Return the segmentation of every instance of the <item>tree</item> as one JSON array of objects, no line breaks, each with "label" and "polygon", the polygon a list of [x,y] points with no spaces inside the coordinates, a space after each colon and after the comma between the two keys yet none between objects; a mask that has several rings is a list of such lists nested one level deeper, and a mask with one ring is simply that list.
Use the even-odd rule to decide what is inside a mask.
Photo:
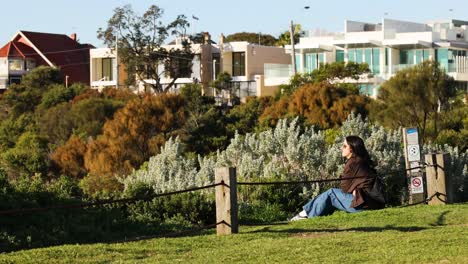
[{"label": "tree", "polygon": [[[194,55],[191,49],[190,41],[186,35],[186,29],[189,25],[185,16],[180,15],[173,21],[165,26],[162,21],[163,10],[155,5],[151,5],[145,13],[141,16],[135,13],[130,5],[116,8],[113,15],[108,21],[106,29],[99,28],[97,37],[110,47],[115,47],[117,37],[117,43],[119,50],[119,57],[128,70],[129,76],[135,76],[140,82],[151,87],[154,91],[159,93],[168,91],[179,77],[191,74],[192,60]],[[164,43],[169,35],[174,35],[182,39],[182,49],[168,49],[161,47]],[[173,79],[167,86],[163,87],[161,83],[161,77],[169,76]]]},{"label": "tree", "polygon": [[213,81],[211,85],[211,86],[215,87],[218,91],[222,91],[223,90],[231,92],[232,86],[232,79],[231,75],[227,72],[223,72],[218,74],[216,80]]},{"label": "tree", "polygon": [[47,109],[64,102],[68,102],[72,100],[76,95],[78,95],[87,89],[84,85],[78,84],[74,84],[69,87],[65,87],[64,85],[55,84],[55,85],[50,86],[50,88],[42,95],[41,102],[38,107],[41,109]]},{"label": "tree", "polygon": [[256,44],[268,46],[275,46],[277,41],[277,40],[274,36],[267,34],[258,33],[244,32],[238,32],[240,33],[235,33],[227,36],[226,39],[227,42],[242,41],[246,41],[253,44]]},{"label": "tree", "polygon": [[37,125],[41,135],[48,140],[49,145],[52,150],[66,142],[72,133],[74,128],[73,124],[69,118],[70,114],[71,104],[69,103],[62,103],[57,105],[46,110],[42,111],[42,113],[36,115]]},{"label": "tree", "polygon": [[441,145],[445,145],[445,144],[458,147],[461,152],[468,150],[468,105],[463,102],[461,98],[457,98],[451,102],[450,110],[441,112],[440,115],[438,127],[438,134],[435,134],[434,131],[428,131],[428,134],[431,133],[431,138],[435,138],[435,142]]},{"label": "tree", "polygon": [[5,151],[10,148],[14,147],[15,143],[22,134],[27,131],[32,131],[36,130],[35,122],[34,121],[34,117],[32,113],[25,113],[16,118],[12,117],[8,118],[4,120],[0,123],[0,151]]},{"label": "tree", "polygon": [[47,140],[44,138],[32,132],[24,132],[19,138],[14,147],[9,149],[1,154],[2,159],[6,162],[10,170],[10,174],[16,176],[22,173],[26,173],[29,175],[36,173],[42,173],[44,176],[47,172],[49,164],[49,159],[47,155]]},{"label": "tree", "polygon": [[322,64],[319,68],[312,71],[312,72],[294,75],[290,80],[289,84],[281,85],[277,95],[275,96],[278,98],[282,96],[289,96],[296,90],[305,84],[309,84],[325,82],[329,84],[333,84],[334,86],[347,87],[354,87],[357,85],[344,82],[342,81],[348,79],[359,80],[360,77],[370,74],[370,70],[367,63],[363,63],[361,64],[353,62],[343,63],[345,62],[335,62],[333,63]]},{"label": "tree", "polygon": [[51,67],[41,66],[36,68],[24,76],[20,84],[13,85],[4,93],[2,100],[7,106],[10,117],[17,117],[22,114],[28,112],[33,112],[40,103],[43,95],[52,85],[61,84],[63,83],[63,78],[61,72],[57,69]]},{"label": "tree", "polygon": [[255,130],[258,126],[259,122],[259,118],[267,107],[271,106],[274,102],[273,97],[247,97],[246,103],[238,105],[231,109],[226,116],[226,126],[229,136],[233,137],[236,131],[242,135],[249,133],[255,132]]},{"label": "tree", "polygon": [[211,86],[217,89],[217,91],[224,91],[228,93],[229,97],[228,105],[229,103],[232,105],[237,105],[240,103],[240,99],[235,95],[235,87],[233,86],[232,79],[231,75],[227,72],[221,72],[223,73],[219,73],[216,79],[217,80],[215,80],[211,82]]},{"label": "tree", "polygon": [[69,139],[72,134],[78,135],[82,137],[95,137],[102,133],[102,127],[107,120],[111,119],[114,113],[125,105],[123,101],[101,98],[98,97],[81,100],[74,104],[68,103],[62,103],[48,109],[37,115],[38,126],[42,135],[48,139],[51,151],[54,151],[57,147],[62,145]]},{"label": "tree", "polygon": [[[288,30],[280,34],[276,43],[276,46],[282,46],[291,45],[290,31]],[[295,24],[294,27],[294,42],[297,43],[298,43],[301,35],[301,28],[302,28],[300,24]]]},{"label": "tree", "polygon": [[114,114],[114,118],[104,124],[102,135],[88,144],[88,148],[85,157],[85,166],[88,171],[96,177],[107,175],[118,175],[123,176],[127,175],[135,168],[137,168],[151,157],[159,152],[159,148],[167,139],[180,133],[180,129],[184,123],[186,118],[186,112],[184,108],[184,102],[183,98],[177,95],[169,94],[162,94],[155,96],[147,96],[142,99],[135,99],[129,102]]},{"label": "tree", "polygon": [[87,150],[87,146],[85,141],[80,138],[76,136],[72,136],[65,144],[61,146],[52,154],[51,158],[51,162],[54,168],[60,173],[64,175],[71,176],[77,178],[83,178],[87,173],[87,172],[84,166],[84,156]]},{"label": "tree", "polygon": [[377,99],[373,104],[371,114],[372,118],[389,127],[396,128],[401,126],[406,127],[419,127],[423,140],[426,138],[426,131],[428,123],[432,120],[434,128],[435,135],[438,135],[438,121],[440,112],[448,109],[450,100],[455,94],[455,84],[453,79],[447,75],[437,62],[427,61],[410,68],[399,71],[396,75],[382,85]]},{"label": "tree", "polygon": [[358,90],[339,87],[323,82],[319,83],[307,84],[298,89],[289,97],[283,97],[273,105],[265,109],[260,118],[261,122],[266,123],[271,126],[275,125],[280,118],[301,116],[307,124],[316,125],[323,129],[332,128],[343,123],[352,112],[366,116],[368,105],[371,100],[367,97],[359,94]]},{"label": "tree", "polygon": [[203,96],[201,93],[202,88],[200,84],[186,84],[181,89],[180,94],[184,99],[187,112],[187,119],[182,128],[182,133],[180,134],[180,138],[185,147],[185,151],[204,155],[225,147],[227,143],[227,139],[223,113],[221,111],[215,104],[214,98],[212,97]]}]

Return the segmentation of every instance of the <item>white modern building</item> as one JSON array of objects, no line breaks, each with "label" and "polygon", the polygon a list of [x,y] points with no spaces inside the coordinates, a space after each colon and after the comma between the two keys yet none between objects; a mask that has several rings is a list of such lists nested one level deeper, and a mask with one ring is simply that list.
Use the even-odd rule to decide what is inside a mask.
[{"label": "white modern building", "polygon": [[266,46],[258,45],[243,41],[239,42],[226,42],[220,41],[221,57],[222,62],[221,71],[229,73],[232,77],[233,84],[236,89],[238,97],[243,98],[247,96],[273,96],[278,87],[265,84],[265,65],[282,65],[290,63],[291,57],[282,47]]},{"label": "white modern building", "polygon": [[[222,34],[218,44],[212,44],[210,36],[207,32],[205,35],[205,44],[191,44],[195,56],[192,62],[192,73],[188,76],[183,77],[176,80],[172,90],[176,92],[180,86],[190,83],[197,82],[202,83],[204,90],[204,94],[219,97],[233,96],[229,94],[221,94],[210,86],[210,82],[216,79],[217,75],[222,72],[226,72],[231,75],[233,88],[236,97],[243,98],[250,96],[262,96],[273,95],[277,88],[266,87],[264,83],[264,64],[276,63],[283,64],[290,63],[290,57],[282,47],[276,47],[259,45],[243,41],[233,42],[226,42]],[[175,44],[163,46],[167,49],[181,49],[182,45],[176,41]],[[160,80],[163,85],[173,82],[171,76],[167,76]],[[161,71],[164,70],[161,65]]]},{"label": "white modern building", "polygon": [[[228,72],[232,77],[232,82],[236,95],[241,98],[248,96],[260,96],[273,95],[277,87],[266,87],[264,81],[264,64],[278,64],[280,65],[290,63],[291,56],[287,54],[283,48],[279,47],[262,46],[246,42],[224,42],[224,37],[221,36],[219,44],[212,43],[209,34],[205,33],[205,44],[191,44],[192,51],[195,55],[192,61],[192,72],[186,76],[182,76],[176,79],[173,86],[171,88],[171,92],[177,92],[179,88],[186,84],[197,82],[202,85],[204,94],[212,96],[228,97],[233,95],[221,94],[210,86],[211,81],[215,80],[217,75],[221,72]],[[125,72],[124,65],[117,64],[115,50],[107,48],[99,48],[90,51],[90,79],[91,87],[98,89],[106,87],[113,87],[122,86],[128,77]],[[145,87],[145,83],[150,83],[154,81],[149,79],[144,82],[139,82],[135,88],[136,92],[148,91],[148,87]],[[180,38],[174,43],[162,46],[166,49],[182,49],[182,44]],[[173,79],[169,76],[161,76],[160,83],[164,86],[172,83]],[[164,72],[164,66],[160,64],[160,72]]]},{"label": "white modern building", "polygon": [[[115,50],[110,48],[96,48],[90,50],[90,87],[97,89],[101,89],[107,87],[118,87],[124,84],[126,76],[125,72],[120,69],[119,71],[118,67]],[[120,76],[117,72],[121,73]]]},{"label": "white modern building", "polygon": [[[310,72],[319,67],[321,63],[348,62],[367,63],[372,73],[371,77],[366,77],[357,81],[361,92],[376,97],[380,85],[401,69],[407,68],[426,60],[435,60],[445,69],[447,73],[455,79],[459,88],[468,89],[468,61],[467,57],[468,45],[468,21],[455,20],[437,21],[426,23],[417,23],[387,19],[383,19],[381,23],[371,23],[352,21],[345,21],[344,33],[330,33],[323,35],[310,32],[300,39],[299,43],[295,45],[296,67],[298,73]],[[290,69],[288,65],[265,65],[265,83],[272,83],[285,82],[290,74]],[[285,48],[291,53],[291,46]]]},{"label": "white modern building", "polygon": [[[98,48],[90,50],[90,83],[92,88],[99,89],[107,87],[120,87],[125,86],[125,82],[128,77],[124,66],[121,62],[117,63],[117,58],[118,56],[116,50],[111,48]],[[192,73],[189,75],[180,77],[175,81],[173,90],[177,90],[182,85],[195,82],[207,83],[212,80],[212,60],[216,61],[219,56],[219,49],[211,45],[196,44],[192,44],[192,50],[195,55],[192,64]],[[137,82],[137,87],[134,87],[135,92],[142,92],[148,90],[144,82]],[[172,79],[170,76],[163,75],[160,81],[163,86],[171,83]],[[182,49],[182,44],[176,42],[175,44],[163,46],[167,49]],[[164,73],[164,66],[160,64],[159,68],[160,72]],[[145,82],[150,83],[153,81],[151,80],[145,80]],[[205,68],[205,75],[203,72],[203,68]],[[202,64],[204,61],[206,65]]]}]

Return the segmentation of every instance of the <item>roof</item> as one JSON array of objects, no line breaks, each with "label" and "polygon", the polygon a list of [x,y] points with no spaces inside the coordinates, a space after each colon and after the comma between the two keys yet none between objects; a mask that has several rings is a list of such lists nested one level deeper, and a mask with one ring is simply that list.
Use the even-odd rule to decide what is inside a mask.
[{"label": "roof", "polygon": [[0,57],[20,57],[24,58],[28,55],[38,54],[30,46],[23,44],[25,43],[18,42],[16,43],[12,41],[9,41],[5,46],[0,49]]},{"label": "roof", "polygon": [[75,49],[79,49],[82,45],[68,36],[63,34],[58,34],[46,33],[23,31],[19,31],[24,36],[36,47],[43,53],[46,53],[52,51],[62,51]]},{"label": "roof", "polygon": [[60,68],[64,75],[68,75],[71,82],[77,81],[85,83],[89,83],[89,50],[95,47],[89,44],[80,44],[76,39],[76,35],[73,33],[73,37],[63,34],[59,34],[24,31],[19,31],[12,39],[12,40],[0,49],[0,57],[13,57],[32,58],[36,61],[37,65],[46,65]]}]

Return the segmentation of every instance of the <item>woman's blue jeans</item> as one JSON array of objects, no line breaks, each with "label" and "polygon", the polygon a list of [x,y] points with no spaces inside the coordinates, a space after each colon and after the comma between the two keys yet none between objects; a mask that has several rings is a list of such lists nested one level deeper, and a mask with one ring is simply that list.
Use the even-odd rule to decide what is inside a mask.
[{"label": "woman's blue jeans", "polygon": [[332,188],[321,194],[320,194],[306,204],[303,208],[307,214],[309,218],[317,216],[321,216],[328,215],[332,214],[336,209],[344,211],[351,213],[363,211],[359,208],[352,208],[351,204],[353,200],[353,194],[343,192],[340,188]]}]

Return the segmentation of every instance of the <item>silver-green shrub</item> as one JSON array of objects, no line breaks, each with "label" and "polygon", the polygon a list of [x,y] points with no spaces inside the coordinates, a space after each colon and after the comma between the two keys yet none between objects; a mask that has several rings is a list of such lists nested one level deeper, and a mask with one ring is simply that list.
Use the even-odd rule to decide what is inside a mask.
[{"label": "silver-green shrub", "polygon": [[162,148],[160,154],[157,155],[150,158],[146,167],[135,171],[130,175],[124,179],[122,181],[126,189],[133,185],[144,185],[152,188],[155,193],[161,193],[169,191],[180,190],[204,184],[206,181],[197,177],[197,170],[195,166],[195,162],[192,159],[186,158],[182,155],[182,146],[178,138],[174,139],[169,139]]},{"label": "silver-green shrub", "polygon": [[[239,181],[267,181],[271,180],[296,181],[336,178],[342,173],[344,161],[341,155],[340,147],[345,136],[354,135],[362,137],[370,154],[376,165],[377,172],[387,183],[392,184],[389,195],[398,196],[401,201],[406,188],[401,182],[405,182],[404,161],[401,130],[387,130],[380,126],[372,124],[367,120],[363,120],[360,116],[351,115],[343,125],[333,144],[327,146],[324,133],[309,127],[303,128],[298,124],[298,118],[291,120],[280,120],[275,128],[257,134],[235,135],[227,149],[223,151],[218,151],[216,155],[207,157],[198,156],[198,167],[195,160],[182,156],[182,146],[178,139],[168,141],[162,149],[161,153],[151,158],[145,168],[135,171],[123,181],[126,189],[130,186],[138,184],[144,184],[153,188],[156,193],[177,190],[214,183],[214,167],[236,167]],[[463,192],[467,181],[467,170],[468,152],[461,153],[455,148],[426,146],[423,151],[444,150],[452,155],[450,169],[459,192]],[[302,194],[309,196],[322,190],[318,184],[303,188]],[[320,185],[329,187],[334,184]]]}]

